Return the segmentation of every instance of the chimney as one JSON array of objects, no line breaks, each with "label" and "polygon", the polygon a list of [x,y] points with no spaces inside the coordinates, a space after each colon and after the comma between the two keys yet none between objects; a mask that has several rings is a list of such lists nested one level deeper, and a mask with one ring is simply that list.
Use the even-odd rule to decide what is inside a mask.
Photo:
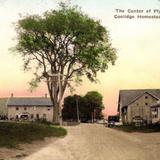
[{"label": "chimney", "polygon": [[11,93],[11,97],[15,96],[13,95],[15,94]]},{"label": "chimney", "polygon": [[47,93],[45,93],[45,98],[47,98]]}]

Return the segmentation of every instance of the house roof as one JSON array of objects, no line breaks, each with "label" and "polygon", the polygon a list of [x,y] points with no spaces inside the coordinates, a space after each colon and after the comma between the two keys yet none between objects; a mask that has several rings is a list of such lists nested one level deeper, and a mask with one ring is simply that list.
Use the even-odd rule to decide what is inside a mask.
[{"label": "house roof", "polygon": [[52,102],[51,102],[50,98],[38,97],[12,97],[8,99],[7,106],[53,106]]},{"label": "house roof", "polygon": [[139,89],[135,90],[120,90],[119,93],[119,99],[118,106],[118,110],[119,112],[120,105],[121,103],[122,107],[126,106],[131,103],[135,101],[136,99],[140,97],[145,93],[147,93],[151,95],[157,99],[160,99],[160,89]]}]

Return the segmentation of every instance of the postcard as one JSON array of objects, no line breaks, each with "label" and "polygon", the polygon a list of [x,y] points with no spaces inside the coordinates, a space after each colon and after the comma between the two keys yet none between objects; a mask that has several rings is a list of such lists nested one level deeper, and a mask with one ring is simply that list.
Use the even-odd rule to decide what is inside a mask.
[{"label": "postcard", "polygon": [[160,67],[159,63],[160,59],[160,47],[159,43],[160,31],[160,0],[87,0],[0,0],[0,95],[0,160],[95,160],[110,160],[114,159],[123,160],[159,160],[160,154],[160,81]]}]

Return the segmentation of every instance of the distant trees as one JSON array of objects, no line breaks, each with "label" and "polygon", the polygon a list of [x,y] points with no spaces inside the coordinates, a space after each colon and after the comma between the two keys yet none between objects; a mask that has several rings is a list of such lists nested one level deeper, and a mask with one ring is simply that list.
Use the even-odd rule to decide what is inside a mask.
[{"label": "distant trees", "polygon": [[91,113],[87,116],[91,119],[101,119],[103,117],[102,113],[102,109],[104,109],[103,102],[102,103],[103,97],[99,92],[95,91],[91,91],[89,92],[84,96],[86,108],[88,108],[88,112]]},{"label": "distant trees", "polygon": [[68,120],[78,121],[77,120],[77,103],[78,105],[79,112],[81,112],[80,109],[81,107],[79,106],[83,106],[84,102],[84,101],[83,97],[82,97],[78,95],[72,95],[74,96],[69,96],[64,98],[64,103],[63,107],[62,114],[63,119]]},{"label": "distant trees", "polygon": [[[92,92],[88,92],[84,97],[77,95],[69,96],[64,99],[64,104],[62,112],[63,118],[65,120],[69,120],[78,121],[79,118],[81,121],[85,121],[97,119],[101,119],[103,117],[102,112],[103,108],[104,108],[102,100],[103,100],[103,98],[101,94],[96,91],[90,91]],[[78,110],[78,114],[77,112]]]}]

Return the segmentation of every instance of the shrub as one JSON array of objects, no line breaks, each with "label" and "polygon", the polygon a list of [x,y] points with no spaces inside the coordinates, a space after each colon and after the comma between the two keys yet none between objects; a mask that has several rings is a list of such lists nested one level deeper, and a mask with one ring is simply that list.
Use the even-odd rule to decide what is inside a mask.
[{"label": "shrub", "polygon": [[36,119],[35,123],[36,122],[37,123],[49,125],[53,124],[54,123],[50,122],[43,118],[39,118],[41,119]]}]

